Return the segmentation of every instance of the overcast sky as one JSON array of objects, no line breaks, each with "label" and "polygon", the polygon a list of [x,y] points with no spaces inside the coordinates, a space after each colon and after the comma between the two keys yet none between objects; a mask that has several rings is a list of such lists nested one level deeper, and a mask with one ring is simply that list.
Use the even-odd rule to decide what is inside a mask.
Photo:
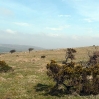
[{"label": "overcast sky", "polygon": [[95,45],[99,45],[99,0],[0,0],[0,43],[7,44],[12,44],[31,45],[46,48],[60,48],[77,47],[90,46]]}]

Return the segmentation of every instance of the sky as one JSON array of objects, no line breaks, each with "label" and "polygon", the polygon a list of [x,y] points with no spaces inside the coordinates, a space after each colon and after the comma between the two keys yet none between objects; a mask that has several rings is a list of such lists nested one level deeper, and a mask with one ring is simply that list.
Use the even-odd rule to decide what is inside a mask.
[{"label": "sky", "polygon": [[78,47],[91,46],[95,45],[98,46],[99,44],[99,0],[0,0],[0,43],[3,44],[12,44],[29,45],[52,49],[63,48],[69,48]]}]

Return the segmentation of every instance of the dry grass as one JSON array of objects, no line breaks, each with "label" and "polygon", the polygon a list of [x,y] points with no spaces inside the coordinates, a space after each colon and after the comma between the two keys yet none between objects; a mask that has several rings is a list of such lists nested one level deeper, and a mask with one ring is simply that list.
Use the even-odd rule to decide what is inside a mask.
[{"label": "dry grass", "polygon": [[[99,96],[86,96],[80,97],[82,96],[78,96],[70,95],[72,96],[67,95],[63,97],[59,97],[55,96],[45,95],[46,91],[45,89],[37,91],[35,87],[37,84],[41,84],[42,86],[40,86],[41,88],[44,84],[45,85],[49,88],[48,86],[53,85],[53,81],[47,77],[46,72],[46,64],[50,62],[50,60],[54,60],[58,62],[59,63],[63,63],[61,62],[65,60],[65,57],[66,49],[60,49],[56,50],[32,51],[29,55],[29,52],[23,53],[25,52],[17,52],[12,54],[8,53],[0,55],[0,60],[5,60],[5,61],[9,66],[13,67],[14,71],[5,73],[0,73],[0,99],[59,99],[57,98],[64,99],[99,99]],[[74,61],[78,61],[82,60],[84,61],[88,60],[87,50],[93,51],[94,49],[94,47],[84,47],[80,48],[76,48],[77,52],[76,56],[76,60]],[[44,55],[47,57],[43,59],[42,60],[41,56]]]}]

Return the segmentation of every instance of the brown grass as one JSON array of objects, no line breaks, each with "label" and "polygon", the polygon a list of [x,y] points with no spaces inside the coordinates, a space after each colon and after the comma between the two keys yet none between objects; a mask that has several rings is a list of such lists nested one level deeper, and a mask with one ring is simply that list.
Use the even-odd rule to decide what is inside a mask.
[{"label": "brown grass", "polygon": [[[47,77],[46,72],[46,64],[50,62],[50,60],[54,60],[59,63],[61,64],[65,59],[66,49],[60,49],[56,50],[47,50],[33,51],[29,54],[28,50],[26,53],[22,52],[16,52],[12,54],[8,53],[0,55],[0,60],[4,60],[9,66],[13,67],[14,71],[9,72],[5,73],[1,73],[0,76],[0,99],[35,99],[60,99],[58,98],[65,99],[96,99],[96,97],[92,96],[87,96],[83,97],[77,96],[67,96],[69,95],[62,97],[52,96],[48,95],[44,95],[45,91],[46,90],[36,92],[38,91],[35,90],[35,86],[40,83],[40,84],[47,85],[53,85],[53,81]],[[96,49],[93,47],[84,47],[80,48],[76,48],[77,52],[76,54],[76,58],[75,60],[76,62],[81,60],[84,61],[88,60],[88,55],[87,50],[88,50],[92,53],[93,49],[94,50]],[[44,55],[47,57],[43,59],[42,60],[41,56]],[[96,48],[99,49],[99,47]],[[99,99],[98,97],[97,99]]]}]

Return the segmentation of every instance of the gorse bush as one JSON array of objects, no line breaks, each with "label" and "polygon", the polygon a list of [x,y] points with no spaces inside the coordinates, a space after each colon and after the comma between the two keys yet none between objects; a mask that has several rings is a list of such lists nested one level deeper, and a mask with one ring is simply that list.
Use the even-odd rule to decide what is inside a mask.
[{"label": "gorse bush", "polygon": [[73,62],[71,61],[75,59],[75,55],[74,55],[76,52],[76,50],[72,48],[67,48],[66,54],[65,59],[66,57],[66,64],[70,58],[71,62]]},{"label": "gorse bush", "polygon": [[76,66],[73,62],[68,65],[59,65],[56,63],[51,62],[50,64],[47,64],[47,75],[53,79],[53,81],[57,82],[56,83],[54,87],[53,88],[54,91],[59,91],[59,89],[60,85],[64,86],[65,90],[64,89],[65,93],[69,93],[67,92],[71,93],[75,91],[76,92],[79,94],[83,94],[87,95],[92,94],[99,94],[99,66],[98,64],[94,66],[86,67],[78,66],[80,65]]},{"label": "gorse bush", "polygon": [[[71,93],[75,92],[81,95],[88,95],[92,94],[94,95],[99,94],[99,64],[96,64],[88,67],[80,65],[75,64],[77,63],[72,62],[72,61],[67,64],[61,65],[57,64],[54,60],[50,60],[52,61],[48,64],[47,63],[46,69],[47,67],[47,75],[51,78],[52,78],[54,82],[56,82],[54,86],[50,91],[50,92],[54,94],[55,93],[60,94],[60,92],[67,94],[65,93],[73,94]],[[59,87],[62,86],[61,88]]]},{"label": "gorse bush", "polygon": [[94,51],[91,56],[89,53],[88,51],[88,54],[89,58],[88,65],[92,65],[99,64],[99,51]]},{"label": "gorse bush", "polygon": [[12,70],[12,67],[8,66],[5,61],[0,61],[0,72],[8,72],[6,71]]}]

